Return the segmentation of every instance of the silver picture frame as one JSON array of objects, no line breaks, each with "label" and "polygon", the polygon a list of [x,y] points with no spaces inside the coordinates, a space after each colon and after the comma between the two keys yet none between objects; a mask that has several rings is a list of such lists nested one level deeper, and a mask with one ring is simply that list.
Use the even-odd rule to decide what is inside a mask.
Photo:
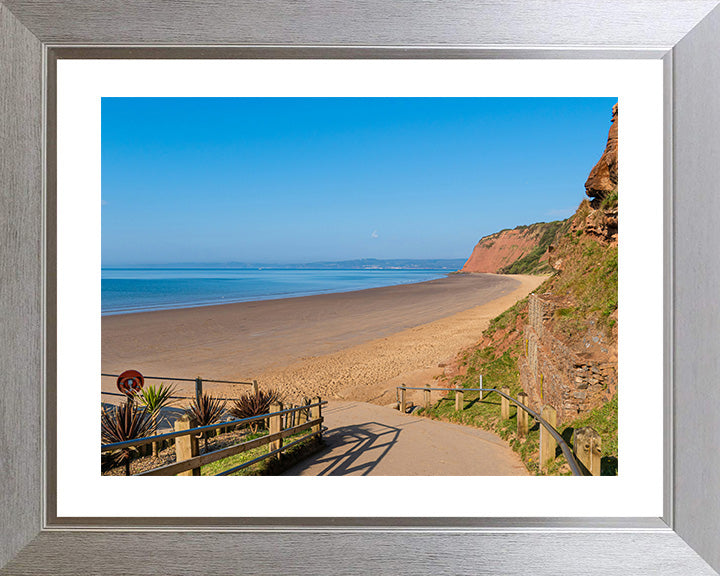
[{"label": "silver picture frame", "polygon": [[[720,323],[720,268],[716,247],[720,242],[720,194],[720,11],[718,0],[553,1],[548,0],[364,1],[205,0],[200,2],[148,0],[0,0],[0,375],[0,574],[470,574],[716,574],[720,567],[720,385],[720,342],[715,329]],[[55,512],[54,471],[54,248],[55,218],[54,77],[56,60],[63,58],[411,58],[662,58],[665,73],[664,276],[665,373],[664,510],[662,518],[414,518],[96,519],[58,518]]]}]

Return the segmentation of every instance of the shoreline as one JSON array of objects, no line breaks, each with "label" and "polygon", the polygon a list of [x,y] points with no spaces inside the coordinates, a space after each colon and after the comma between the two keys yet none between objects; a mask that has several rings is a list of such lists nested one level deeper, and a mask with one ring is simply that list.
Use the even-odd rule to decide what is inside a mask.
[{"label": "shoreline", "polygon": [[[457,271],[442,271],[418,269],[419,270],[408,270],[415,272],[432,273],[439,277],[428,280],[402,282],[383,286],[376,286],[358,289],[344,290],[320,290],[312,292],[300,293],[285,296],[271,295],[264,297],[254,297],[228,300],[224,302],[216,302],[189,304],[171,304],[161,307],[152,307],[122,310],[101,311],[101,317],[166,311],[175,310],[183,310],[195,308],[204,308],[214,306],[223,306],[233,304],[239,304],[255,302],[265,302],[277,300],[283,300],[333,294],[341,294],[401,286],[412,284],[421,284],[446,278],[452,274],[461,274]],[[324,269],[306,269],[309,271],[324,271]],[[356,271],[353,269],[346,270],[328,270],[331,271]],[[286,269],[276,269],[281,272]],[[304,268],[298,271],[306,271]],[[297,271],[293,269],[289,271]],[[380,271],[388,271],[384,269]]]},{"label": "shoreline", "polygon": [[[102,372],[117,373],[127,369],[136,369],[146,375],[245,381],[256,378],[262,387],[277,387],[293,397],[318,394],[329,397],[379,401],[383,385],[394,386],[394,380],[410,371],[426,372],[434,366],[437,372],[438,354],[443,359],[478,340],[488,321],[543,282],[544,277],[483,274],[453,275],[434,280],[354,291],[279,299],[107,316],[102,317]],[[229,395],[246,392],[246,387],[205,387],[209,392]],[[114,382],[103,378],[103,391],[114,391]],[[178,394],[190,392],[191,385],[178,386]]]}]

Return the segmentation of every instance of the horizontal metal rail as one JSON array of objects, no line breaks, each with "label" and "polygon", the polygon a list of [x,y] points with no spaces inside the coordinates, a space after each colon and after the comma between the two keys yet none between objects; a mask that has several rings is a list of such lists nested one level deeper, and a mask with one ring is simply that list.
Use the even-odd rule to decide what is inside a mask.
[{"label": "horizontal metal rail", "polygon": [[494,388],[445,388],[439,387],[435,388],[427,387],[412,387],[398,386],[397,390],[403,389],[404,390],[455,391],[466,392],[470,391],[487,392],[494,392],[506,398],[527,412],[547,430],[559,445],[571,469],[573,475],[580,476],[584,475],[579,466],[572,451],[558,431],[537,413],[514,398],[507,394]]},{"label": "horizontal metal rail", "polygon": [[233,473],[257,463],[273,456],[289,449],[301,443],[314,436],[321,434],[321,431],[316,431],[279,448],[236,466],[215,475],[218,476],[225,476]]},{"label": "horizontal metal rail", "polygon": [[145,445],[150,443],[174,438],[192,434],[198,434],[224,427],[242,425],[262,420],[268,419],[269,417],[287,414],[314,407],[327,405],[327,401],[323,401],[270,413],[246,418],[227,421],[221,423],[192,428],[187,430],[175,431],[152,436],[145,437],[101,445],[101,453],[128,447]]},{"label": "horizontal metal rail", "polygon": [[[126,398],[129,396],[125,394],[113,392],[101,391],[101,394],[104,395],[116,396]],[[179,399],[196,400],[196,396],[176,396],[172,395],[174,396],[169,396],[170,399]],[[222,397],[222,399],[230,401],[241,400],[238,398],[228,398]]]},{"label": "horizontal metal rail", "polygon": [[173,475],[200,467],[247,451],[270,443],[275,441],[312,428],[322,424],[324,419],[320,418],[297,426],[231,446],[210,452],[140,473],[136,474],[138,476],[146,476]]},{"label": "horizontal metal rail", "polygon": [[[192,382],[196,382],[198,378],[171,378],[152,376],[143,376],[144,379],[157,380],[177,381]],[[235,384],[248,385],[252,386],[254,382],[242,381],[235,381],[215,380],[200,378],[203,383],[209,382],[210,383],[218,383]],[[119,377],[118,374],[101,373],[101,376],[110,377]]]}]

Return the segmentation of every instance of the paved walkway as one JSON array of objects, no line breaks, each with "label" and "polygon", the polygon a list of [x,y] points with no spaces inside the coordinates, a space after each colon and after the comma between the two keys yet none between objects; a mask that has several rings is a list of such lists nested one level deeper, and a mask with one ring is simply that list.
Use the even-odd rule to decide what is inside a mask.
[{"label": "paved walkway", "polygon": [[394,409],[360,402],[338,402],[329,402],[322,412],[328,429],[325,435],[327,448],[288,470],[283,475],[319,476],[328,475],[438,476],[508,475],[528,475],[527,470],[520,459],[501,438],[490,432],[464,426],[403,414]]}]

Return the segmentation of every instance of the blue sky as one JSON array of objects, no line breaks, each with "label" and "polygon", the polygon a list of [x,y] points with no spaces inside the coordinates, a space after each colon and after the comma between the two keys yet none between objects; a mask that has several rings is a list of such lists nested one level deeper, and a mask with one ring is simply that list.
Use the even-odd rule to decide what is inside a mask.
[{"label": "blue sky", "polygon": [[363,258],[465,258],[481,236],[518,225],[564,218],[572,214],[584,196],[584,181],[604,149],[615,98],[102,98],[102,266],[242,262],[288,263]]}]

